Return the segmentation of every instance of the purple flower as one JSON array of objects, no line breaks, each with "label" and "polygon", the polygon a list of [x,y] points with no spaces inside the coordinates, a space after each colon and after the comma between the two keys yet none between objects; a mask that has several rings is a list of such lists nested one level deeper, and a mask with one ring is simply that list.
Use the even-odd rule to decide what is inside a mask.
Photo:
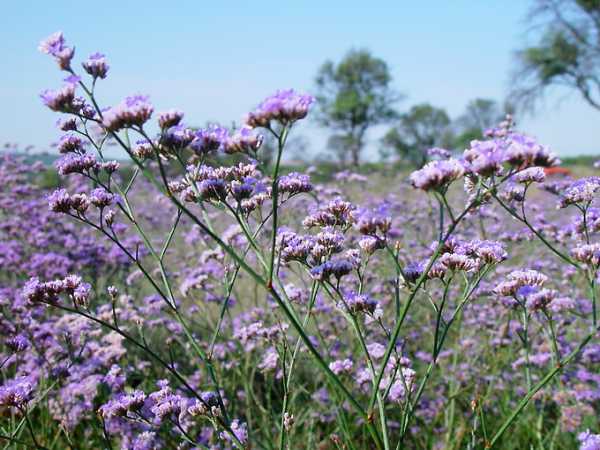
[{"label": "purple flower", "polygon": [[57,302],[60,294],[64,293],[72,296],[75,303],[79,305],[85,305],[90,294],[91,286],[87,283],[83,283],[81,277],[74,275],[68,275],[62,279],[55,280],[46,282],[42,282],[36,277],[30,279],[25,285],[23,289],[23,295],[29,302],[34,303],[40,302],[45,303],[53,303]]},{"label": "purple flower", "polygon": [[65,84],[63,87],[57,90],[45,90],[40,95],[44,104],[53,111],[69,113],[71,112],[75,112],[79,109],[75,103],[75,86],[71,84]]},{"label": "purple flower", "polygon": [[501,197],[507,201],[522,202],[525,198],[525,187],[521,184],[509,181],[504,184],[503,190],[501,192]]},{"label": "purple flower", "polygon": [[59,174],[64,175],[75,173],[83,173],[98,168],[98,163],[93,155],[87,154],[80,155],[80,154],[69,153],[55,163]]},{"label": "purple flower", "polygon": [[91,285],[88,283],[81,283],[74,289],[72,294],[74,303],[79,306],[87,306],[88,300],[91,290]]},{"label": "purple flower", "polygon": [[285,232],[280,232],[278,237],[280,249],[280,256],[282,260],[286,262],[293,261],[305,261],[309,254],[314,244],[311,238],[299,235],[295,233],[284,231]]},{"label": "purple flower", "polygon": [[588,203],[592,201],[596,192],[600,187],[600,177],[594,176],[582,178],[571,183],[563,192],[561,196],[560,207],[563,208],[573,204]]},{"label": "purple flower", "polygon": [[330,363],[329,366],[330,369],[334,374],[339,375],[343,373],[351,373],[353,366],[353,362],[349,359],[342,360],[337,360]]},{"label": "purple flower", "polygon": [[600,244],[595,243],[593,244],[585,244],[578,246],[571,250],[571,254],[575,260],[582,262],[591,266],[597,267],[600,263]]},{"label": "purple flower", "polygon": [[229,133],[227,129],[218,125],[212,124],[208,128],[199,130],[195,133],[195,137],[189,147],[196,153],[201,155],[216,151],[224,145],[228,138]]},{"label": "purple flower", "polygon": [[123,370],[118,365],[114,364],[103,378],[103,382],[107,384],[113,392],[115,392],[123,389],[126,379],[125,375],[123,374]]},{"label": "purple flower", "polygon": [[59,141],[58,146],[59,153],[64,154],[76,152],[80,152],[84,151],[84,142],[79,136],[69,133],[62,136]]},{"label": "purple flower", "polygon": [[69,193],[64,189],[58,189],[48,196],[48,201],[50,210],[54,212],[65,213],[69,212],[71,209],[71,199]]},{"label": "purple flower", "polygon": [[132,149],[132,153],[136,158],[143,159],[152,158],[154,155],[154,149],[152,143],[145,140],[141,140],[136,142],[137,145]]},{"label": "purple flower", "polygon": [[129,412],[137,411],[141,409],[146,399],[146,396],[144,392],[137,390],[129,394],[124,394],[110,400],[99,408],[99,412],[106,420],[114,417],[120,417],[124,416]]},{"label": "purple flower", "polygon": [[26,377],[18,377],[7,381],[4,385],[0,386],[0,405],[5,406],[12,406],[22,408],[31,400],[33,396],[34,384],[30,378]]},{"label": "purple flower", "polygon": [[393,383],[390,389],[389,396],[389,400],[393,402],[398,402],[405,398],[407,391],[407,387],[409,392],[411,391],[414,386],[416,374],[412,369],[406,367],[402,367],[400,371],[398,378]]},{"label": "purple flower", "polygon": [[236,180],[232,181],[230,186],[231,192],[236,200],[239,201],[250,198],[254,190],[254,185],[251,181],[245,182],[247,181],[242,182]]},{"label": "purple flower", "polygon": [[326,228],[315,236],[316,240],[315,244],[311,251],[313,257],[319,259],[335,253],[340,253],[343,249],[344,239],[344,235],[340,232],[332,228]]},{"label": "purple flower", "polygon": [[209,200],[220,201],[225,199],[227,195],[226,188],[226,184],[222,179],[207,179],[202,181],[199,186],[198,189],[203,200]]},{"label": "purple flower", "polygon": [[262,144],[263,140],[263,136],[254,134],[251,128],[247,127],[242,127],[242,128],[227,138],[223,144],[223,148],[224,152],[230,154],[241,153],[256,152]]},{"label": "purple flower", "polygon": [[579,434],[577,438],[580,442],[579,450],[600,450],[600,434],[593,434],[588,430]]},{"label": "purple flower", "polygon": [[451,271],[461,271],[470,272],[475,271],[479,269],[479,265],[478,261],[468,256],[463,254],[453,253],[444,253],[439,259],[439,264]]},{"label": "purple flower", "polygon": [[86,194],[80,193],[82,194],[74,194],[70,196],[70,207],[77,212],[82,214],[86,212],[90,205],[90,201]]},{"label": "purple flower", "polygon": [[33,303],[40,302],[45,302],[52,303],[58,300],[58,295],[62,290],[62,285],[53,285],[46,283],[42,283],[38,278],[34,277],[27,281],[23,289],[23,294],[24,298]]},{"label": "purple flower", "polygon": [[507,296],[514,296],[522,288],[526,286],[533,287],[540,287],[549,279],[544,275],[534,270],[518,270],[512,272],[507,276],[507,280],[500,283],[494,290],[498,295]]},{"label": "purple flower", "polygon": [[109,69],[109,66],[106,61],[104,54],[99,53],[95,53],[90,55],[86,61],[82,62],[82,65],[85,71],[95,79],[98,78],[104,79],[106,76]]},{"label": "purple flower", "polygon": [[[246,443],[248,438],[247,427],[246,423],[241,423],[238,419],[234,419],[231,423],[230,427],[232,431],[235,436],[242,444]],[[220,435],[221,439],[228,441],[232,441],[231,437],[228,433],[222,432]]]},{"label": "purple flower", "polygon": [[274,94],[268,97],[259,104],[257,108],[246,116],[245,122],[250,128],[263,127],[267,128],[271,126],[271,121],[277,121],[284,125],[305,118],[310,107],[314,100],[312,96],[305,94],[300,94],[291,89],[288,90],[279,90]]},{"label": "purple flower", "polygon": [[304,227],[311,228],[316,226],[320,227],[333,226],[345,227],[355,222],[355,207],[350,203],[337,198],[329,202],[323,209],[313,213],[305,218],[302,223]]},{"label": "purple flower", "polygon": [[181,396],[172,393],[171,389],[167,386],[162,388],[162,389],[149,395],[149,399],[154,403],[150,410],[155,416],[155,422],[158,424],[162,423],[165,419],[171,416],[178,416],[182,410],[183,400]]},{"label": "purple flower", "polygon": [[386,347],[384,345],[375,342],[367,345],[367,349],[371,357],[375,359],[379,359],[383,357],[384,356],[386,351]]},{"label": "purple flower", "polygon": [[120,163],[116,161],[112,160],[114,161],[107,161],[100,164],[100,168],[104,170],[106,172],[110,174],[115,172],[119,169],[120,165]]},{"label": "purple flower", "polygon": [[[526,300],[526,306],[528,310],[534,311],[546,309],[557,296],[558,293],[554,290],[548,289],[539,289],[535,288],[524,296]],[[521,289],[518,293],[522,295]]]},{"label": "purple flower", "polygon": [[103,208],[111,205],[114,199],[114,195],[103,188],[96,188],[90,193],[89,198],[91,203],[95,206],[99,208]]},{"label": "purple flower", "polygon": [[465,151],[463,156],[468,165],[468,172],[481,176],[487,177],[501,173],[503,160],[503,150],[499,142],[495,140],[481,141],[472,141],[470,148]]},{"label": "purple flower", "polygon": [[77,123],[76,118],[70,117],[72,118],[60,119],[58,120],[56,125],[60,130],[65,131],[75,131],[77,128]]},{"label": "purple flower", "polygon": [[417,281],[422,275],[426,266],[426,262],[410,262],[405,268],[403,272],[404,274],[404,279],[406,283],[413,283]]},{"label": "purple flower", "polygon": [[377,234],[377,231],[385,235],[389,230],[391,226],[391,218],[380,214],[368,212],[364,212],[358,219],[356,225],[360,233],[364,235],[370,235],[372,236]]},{"label": "purple flower", "polygon": [[427,164],[421,169],[410,174],[410,181],[414,187],[425,191],[442,189],[452,182],[460,178],[464,173],[464,167],[458,160],[452,158],[445,160],[440,160],[432,161]]},{"label": "purple flower", "polygon": [[435,148],[431,148],[427,150],[427,155],[432,158],[434,157],[438,157],[442,159],[447,159],[451,157],[451,153],[447,150],[442,148],[436,147]]},{"label": "purple flower", "polygon": [[164,131],[160,141],[161,145],[168,148],[176,150],[184,148],[188,146],[195,138],[194,131],[182,124],[178,124],[167,129],[163,129]]},{"label": "purple flower", "polygon": [[62,70],[70,70],[70,63],[74,55],[74,49],[66,46],[62,31],[60,32],[56,32],[40,42],[38,49],[41,52],[53,56]]},{"label": "purple flower", "polygon": [[180,123],[184,115],[184,113],[180,111],[175,109],[169,110],[158,114],[158,122],[161,129],[165,129],[176,126]]},{"label": "purple flower", "polygon": [[473,247],[473,252],[475,256],[483,261],[488,264],[496,264],[502,262],[508,257],[505,247],[502,243],[496,241],[486,240],[481,241],[476,241],[472,243]]},{"label": "purple flower", "polygon": [[149,102],[147,96],[137,95],[127,97],[120,103],[104,112],[102,123],[106,130],[112,132],[118,131],[125,128],[136,126],[140,127],[149,120],[153,112],[153,107]]},{"label": "purple flower", "polygon": [[406,391],[404,383],[402,380],[397,380],[391,385],[388,396],[388,399],[393,402],[399,402],[405,397]]},{"label": "purple flower", "polygon": [[518,133],[510,133],[505,144],[504,156],[504,160],[513,166],[522,168],[531,166],[550,167],[560,164],[560,160],[546,147],[539,144],[532,138]]},{"label": "purple flower", "polygon": [[302,174],[295,172],[290,173],[290,174],[280,177],[278,181],[278,188],[280,192],[284,193],[288,193],[290,195],[294,195],[300,193],[310,192],[313,188],[312,184],[310,182],[310,178],[308,175]]},{"label": "purple flower", "polygon": [[328,261],[311,269],[310,272],[311,277],[316,280],[321,281],[327,280],[332,275],[339,279],[353,271],[356,267],[354,262],[344,259],[338,259],[334,260]]},{"label": "purple flower", "polygon": [[514,177],[517,182],[522,183],[530,183],[535,182],[542,183],[545,179],[545,173],[543,168],[539,167],[531,167],[517,173]]},{"label": "purple flower", "polygon": [[576,305],[575,301],[569,297],[560,297],[553,299],[548,308],[550,312],[557,313],[568,310],[573,310]]},{"label": "purple flower", "polygon": [[278,364],[279,356],[278,352],[273,348],[269,348],[264,354],[262,359],[259,363],[257,367],[263,371],[272,371],[276,369]]},{"label": "purple flower", "polygon": [[364,294],[360,295],[356,293],[351,293],[353,294],[348,295],[344,300],[349,312],[356,314],[359,313],[373,314],[378,306],[377,302],[369,297],[370,296]]},{"label": "purple flower", "polygon": [[156,433],[151,431],[145,431],[137,435],[133,441],[132,446],[132,450],[157,450],[162,447],[160,442],[158,441]]},{"label": "purple flower", "polygon": [[27,338],[24,335],[20,334],[7,339],[5,342],[6,347],[16,353],[21,352],[28,348],[29,342]]},{"label": "purple flower", "polygon": [[374,253],[377,250],[385,248],[385,239],[380,238],[375,236],[363,236],[358,243],[359,247],[366,253],[370,255]]}]

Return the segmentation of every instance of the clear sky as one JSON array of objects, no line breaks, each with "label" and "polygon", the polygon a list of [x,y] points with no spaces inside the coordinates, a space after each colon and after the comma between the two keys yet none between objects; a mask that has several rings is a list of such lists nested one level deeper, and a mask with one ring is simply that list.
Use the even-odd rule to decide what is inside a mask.
[{"label": "clear sky", "polygon": [[[59,87],[63,76],[50,58],[37,52],[38,41],[55,31],[62,29],[70,45],[75,45],[77,64],[90,53],[100,51],[107,55],[111,68],[108,79],[101,83],[98,92],[110,104],[131,93],[149,94],[157,110],[176,107],[185,111],[187,124],[198,125],[217,120],[226,125],[239,118],[274,89],[291,87],[310,92],[314,87],[314,75],[325,59],[338,60],[349,48],[367,48],[388,62],[393,74],[395,88],[407,96],[400,109],[425,101],[446,108],[453,117],[459,115],[468,101],[476,97],[503,99],[508,89],[512,55],[522,41],[527,24],[524,20],[529,2],[524,0],[484,1],[362,1],[306,0],[284,1],[153,1],[105,0],[98,2],[55,0],[3,1],[0,19],[0,50],[2,65],[0,76],[0,141],[34,145],[43,150],[60,135],[54,127],[57,116],[43,107],[38,97],[40,90]],[[600,153],[600,114],[586,105],[576,93],[558,90],[547,99],[535,118],[521,118],[520,128],[535,136],[562,155]],[[324,151],[324,132],[316,131],[311,143],[313,152]],[[315,127],[308,125],[304,130],[311,133]]]}]

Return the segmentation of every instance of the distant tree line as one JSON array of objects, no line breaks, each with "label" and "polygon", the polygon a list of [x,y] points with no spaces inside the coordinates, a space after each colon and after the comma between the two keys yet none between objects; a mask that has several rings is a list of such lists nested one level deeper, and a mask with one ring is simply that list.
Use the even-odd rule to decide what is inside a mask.
[{"label": "distant tree line", "polygon": [[350,50],[338,64],[328,61],[322,65],[316,77],[318,122],[333,131],[327,144],[342,165],[359,166],[366,142],[367,132],[374,127],[384,125],[390,128],[379,143],[381,157],[387,159],[394,156],[420,168],[428,161],[428,148],[441,147],[451,150],[463,150],[471,140],[481,138],[484,130],[497,124],[511,108],[490,99],[475,99],[469,102],[463,115],[455,119],[451,118],[443,108],[426,103],[416,104],[402,113],[396,108],[403,97],[391,87],[392,78],[386,62],[374,56],[367,50]]},{"label": "distant tree line", "polygon": [[318,122],[333,131],[327,145],[342,165],[358,166],[367,141],[368,130],[386,125],[389,129],[379,144],[381,157],[385,159],[396,157],[420,168],[428,159],[427,149],[440,147],[453,151],[460,151],[467,147],[470,141],[481,138],[484,130],[497,124],[508,113],[530,113],[551,87],[559,86],[578,93],[592,107],[600,111],[600,0],[534,0],[528,18],[530,43],[517,51],[509,95],[510,103],[484,98],[471,99],[461,117],[453,118],[441,107],[427,103],[414,105],[403,111],[397,108],[403,97],[392,88],[391,74],[385,61],[372,55],[368,50],[351,50],[337,64],[329,60],[321,66],[316,77]]}]

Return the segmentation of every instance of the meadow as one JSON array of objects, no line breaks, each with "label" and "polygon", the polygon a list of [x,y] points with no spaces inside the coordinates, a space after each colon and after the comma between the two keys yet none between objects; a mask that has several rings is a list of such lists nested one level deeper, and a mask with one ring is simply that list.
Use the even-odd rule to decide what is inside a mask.
[{"label": "meadow", "polygon": [[[62,87],[42,93],[43,103],[60,116],[59,158],[55,165],[61,186],[49,186],[46,166],[6,153],[0,166],[0,443],[6,449],[493,449],[600,449],[600,330],[598,300],[600,208],[596,205],[600,179],[591,165],[571,166],[572,176],[549,175],[548,169],[561,162],[546,146],[516,129],[510,116],[458,155],[434,147],[429,162],[417,170],[325,173],[317,166],[301,172],[286,169],[286,143],[311,112],[313,97],[291,90],[278,90],[245,116],[241,128],[229,130],[215,124],[201,129],[185,126],[189,119],[178,109],[156,112],[146,96],[134,95],[111,107],[95,94],[95,88],[109,73],[103,54],[93,54],[77,70],[73,52],[59,32],[43,42],[40,50],[54,58],[67,77]],[[267,165],[260,151],[264,138],[275,142],[275,153]],[[104,157],[109,146],[118,148],[128,159],[117,162]]]}]

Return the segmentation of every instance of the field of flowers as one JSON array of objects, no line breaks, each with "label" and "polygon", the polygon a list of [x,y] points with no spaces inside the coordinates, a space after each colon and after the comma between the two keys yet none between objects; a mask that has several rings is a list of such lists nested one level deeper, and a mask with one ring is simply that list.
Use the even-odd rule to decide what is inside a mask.
[{"label": "field of flowers", "polygon": [[[430,163],[411,173],[360,175],[343,171],[323,183],[313,182],[311,175],[281,170],[288,138],[311,111],[312,97],[289,90],[275,92],[244,118],[244,127],[231,131],[216,125],[201,129],[187,128],[178,109],[155,113],[147,97],[136,95],[108,108],[94,90],[109,73],[104,55],[92,54],[77,71],[73,51],[59,32],[42,42],[40,50],[54,58],[67,77],[62,87],[42,93],[43,104],[60,114],[59,172],[62,188],[48,190],[39,179],[45,168],[5,154],[0,163],[0,446],[13,449],[506,449],[600,449],[600,329],[596,287],[600,262],[600,207],[595,206],[600,177],[552,178],[543,170],[560,162],[546,147],[516,130],[510,117],[459,155],[432,148]],[[277,143],[273,163],[261,163],[261,143],[267,136]],[[121,149],[128,161],[110,161],[104,155],[110,145]]]}]

